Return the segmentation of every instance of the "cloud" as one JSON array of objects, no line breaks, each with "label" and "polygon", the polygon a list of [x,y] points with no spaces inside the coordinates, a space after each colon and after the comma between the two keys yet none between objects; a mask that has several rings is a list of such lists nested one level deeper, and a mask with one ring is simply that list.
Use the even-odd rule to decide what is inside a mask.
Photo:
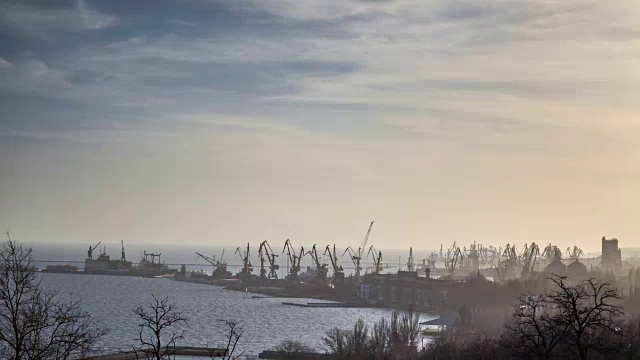
[{"label": "cloud", "polygon": [[[509,118],[514,132],[507,142],[530,141],[526,136],[532,122],[548,129],[557,127],[603,128],[601,119],[584,118],[583,107],[593,114],[611,114],[611,104],[623,106],[613,127],[628,127],[633,97],[628,88],[637,88],[640,81],[634,67],[637,26],[632,15],[639,12],[634,4],[609,5],[591,0],[572,1],[502,0],[488,2],[435,0],[419,2],[401,0],[384,2],[332,1],[322,7],[312,1],[281,1],[265,2],[244,0],[225,4],[223,12],[243,25],[223,31],[192,14],[187,17],[159,5],[157,24],[174,24],[167,28],[150,26],[149,31],[134,31],[113,36],[107,46],[84,43],[50,59],[30,60],[28,66],[20,65],[9,78],[5,70],[5,91],[65,97],[89,103],[105,103],[149,114],[176,111],[228,114],[259,111],[268,123],[289,122],[307,130],[328,130],[332,123],[315,119],[346,115],[351,119],[329,130],[350,137],[367,133],[366,127],[387,126],[390,132],[405,127],[406,136],[434,132],[457,139],[486,136],[486,142],[493,138],[492,127],[468,119],[474,115],[489,122]],[[81,2],[63,10],[76,20],[65,22],[68,29],[109,28],[117,19],[91,9]],[[51,13],[62,9],[40,9],[25,15],[25,24],[47,24]],[[291,117],[293,108],[313,107],[313,112],[305,122]],[[430,123],[434,109],[442,110],[436,123]],[[39,63],[41,68],[32,75],[26,69]],[[197,36],[188,31],[197,28]]]},{"label": "cloud", "polygon": [[67,80],[65,71],[55,67],[53,67],[41,60],[29,57],[22,60],[15,64],[10,63],[6,60],[0,61],[0,90],[4,90],[13,93],[51,97],[55,97],[64,96],[65,92],[71,89],[71,85]]},{"label": "cloud", "polygon": [[115,24],[117,20],[114,16],[103,14],[90,8],[83,0],[77,0],[73,6],[57,7],[44,7],[32,6],[21,3],[7,2],[0,5],[0,23],[21,33],[43,40],[51,40],[56,37],[65,33],[98,30],[106,28]]}]

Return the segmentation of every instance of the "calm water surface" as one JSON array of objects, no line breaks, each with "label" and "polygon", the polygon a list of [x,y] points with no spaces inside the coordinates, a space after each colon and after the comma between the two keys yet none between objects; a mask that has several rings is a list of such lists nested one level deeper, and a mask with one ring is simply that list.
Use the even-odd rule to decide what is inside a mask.
[{"label": "calm water surface", "polygon": [[[201,346],[217,346],[222,344],[223,328],[220,319],[238,320],[246,330],[239,346],[248,353],[255,354],[265,349],[269,349],[284,340],[296,340],[323,351],[322,336],[333,327],[350,329],[360,316],[370,327],[382,317],[390,317],[392,310],[363,308],[307,308],[282,305],[282,301],[303,303],[317,300],[270,298],[251,298],[254,294],[225,290],[219,287],[180,282],[167,279],[153,279],[111,276],[62,274],[42,274],[44,287],[58,290],[61,297],[80,299],[84,310],[92,314],[100,326],[111,330],[100,345],[106,352],[128,349],[135,344],[138,320],[132,316],[132,310],[138,306],[146,306],[152,299],[152,294],[161,297],[169,297],[171,303],[187,317],[189,322],[185,329],[185,338],[180,345]],[[421,321],[432,320],[435,316],[423,315]]]}]

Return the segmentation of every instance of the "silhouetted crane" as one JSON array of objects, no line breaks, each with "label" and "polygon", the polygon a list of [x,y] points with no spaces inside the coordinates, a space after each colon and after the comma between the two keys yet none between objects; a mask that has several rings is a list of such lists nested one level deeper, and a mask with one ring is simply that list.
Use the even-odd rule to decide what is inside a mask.
[{"label": "silhouetted crane", "polygon": [[300,270],[300,261],[304,253],[304,249],[305,248],[301,247],[300,254],[296,256],[296,253],[289,239],[287,239],[283,248],[283,253],[287,251],[288,260],[290,264],[289,269],[289,273],[286,279],[293,280],[297,280]]},{"label": "silhouetted crane", "polygon": [[458,246],[453,252],[451,256],[451,259],[446,262],[445,265],[449,271],[450,276],[454,276],[455,272],[455,270],[463,260],[464,256],[460,248]]},{"label": "silhouetted crane", "polygon": [[523,255],[523,265],[521,273],[521,278],[526,278],[527,276],[535,271],[536,260],[540,254],[540,250],[537,244],[534,242],[529,246],[527,248]]},{"label": "silhouetted crane", "polygon": [[566,257],[573,260],[579,260],[584,254],[583,250],[579,248],[576,246],[574,246],[573,249],[570,247],[567,248],[566,253]]},{"label": "silhouetted crane", "polygon": [[374,221],[372,221],[369,226],[368,230],[365,237],[357,251],[353,251],[349,246],[347,249],[343,254],[343,255],[348,252],[347,250],[351,249],[349,253],[353,261],[356,268],[356,274],[355,272],[356,281],[359,282],[360,277],[360,273],[362,269],[360,265],[360,260],[361,262],[369,238]]},{"label": "silhouetted crane", "polygon": [[267,256],[270,266],[270,271],[266,278],[271,279],[278,279],[277,270],[279,269],[279,265],[276,263],[275,259],[278,255],[275,254],[266,240],[260,244],[259,251],[261,259],[261,277],[265,278],[263,274],[264,269],[263,252]]},{"label": "silhouetted crane", "polygon": [[236,249],[236,253],[239,255],[241,260],[243,264],[243,267],[241,271],[241,274],[246,276],[250,275],[253,270],[251,263],[249,259],[250,253],[250,246],[248,242],[247,245],[246,250],[243,258],[243,255],[239,247]]},{"label": "silhouetted crane", "polygon": [[321,264],[316,249],[316,245],[314,244],[312,248],[307,254],[310,255],[316,266],[317,271],[316,273],[316,279],[322,283],[325,283],[328,270],[327,269],[327,264]]},{"label": "silhouetted crane", "polygon": [[94,259],[92,257],[93,252],[101,243],[102,242],[98,242],[95,246],[91,247],[90,245],[88,252],[87,251],[88,257],[89,261],[90,260]]},{"label": "silhouetted crane", "polygon": [[125,250],[123,243],[123,240],[121,240],[121,262],[125,262],[126,261]]},{"label": "silhouetted crane", "polygon": [[382,254],[381,252],[377,252],[373,245],[371,245],[367,254],[367,257],[370,253],[371,254],[373,259],[374,265],[374,272],[375,274],[379,274],[382,269],[381,262],[382,258]]},{"label": "silhouetted crane", "polygon": [[333,268],[333,278],[332,282],[334,286],[341,286],[344,282],[344,271],[342,267],[338,264],[338,260],[336,254],[335,247],[335,243],[333,246],[333,251],[331,251],[329,244],[325,249],[324,255],[328,254]]}]

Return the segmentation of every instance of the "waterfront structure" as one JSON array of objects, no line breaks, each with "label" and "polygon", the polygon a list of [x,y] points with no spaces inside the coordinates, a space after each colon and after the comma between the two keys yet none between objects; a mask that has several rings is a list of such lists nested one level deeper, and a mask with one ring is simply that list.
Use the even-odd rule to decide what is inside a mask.
[{"label": "waterfront structure", "polygon": [[417,309],[427,309],[431,311],[436,311],[445,308],[447,296],[448,286],[455,281],[443,280],[435,280],[428,277],[419,277],[416,271],[400,271],[396,274],[372,274],[364,276],[360,285],[360,298],[368,303],[402,308],[413,307]]}]

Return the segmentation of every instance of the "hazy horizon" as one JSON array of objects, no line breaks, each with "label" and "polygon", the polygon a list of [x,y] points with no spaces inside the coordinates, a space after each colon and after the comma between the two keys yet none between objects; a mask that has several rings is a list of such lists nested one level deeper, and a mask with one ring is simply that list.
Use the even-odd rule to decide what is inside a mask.
[{"label": "hazy horizon", "polygon": [[98,241],[219,246],[290,238],[296,243],[359,246],[371,220],[375,221],[369,242],[380,248],[429,250],[456,243],[495,245],[535,243],[582,247],[587,252],[599,251],[601,236],[619,238],[621,248],[639,246],[640,230],[635,217],[640,211],[639,123],[640,57],[640,3],[587,0],[387,1],[238,0],[145,1],[72,0],[56,2],[3,2],[0,6],[0,230],[9,230],[16,239],[46,243],[61,241],[84,246]]}]

